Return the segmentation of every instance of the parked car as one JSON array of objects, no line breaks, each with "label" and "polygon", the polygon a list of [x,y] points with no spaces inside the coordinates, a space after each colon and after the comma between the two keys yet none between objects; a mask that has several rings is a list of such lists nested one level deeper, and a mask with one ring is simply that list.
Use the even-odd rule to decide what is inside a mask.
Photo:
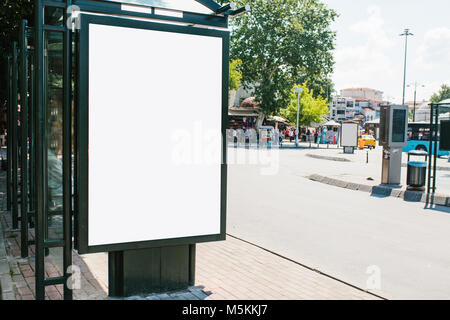
[{"label": "parked car", "polygon": [[360,144],[363,143],[364,147],[373,148],[377,147],[376,146],[376,142],[375,138],[371,135],[362,135],[358,140],[358,145],[362,145]]}]

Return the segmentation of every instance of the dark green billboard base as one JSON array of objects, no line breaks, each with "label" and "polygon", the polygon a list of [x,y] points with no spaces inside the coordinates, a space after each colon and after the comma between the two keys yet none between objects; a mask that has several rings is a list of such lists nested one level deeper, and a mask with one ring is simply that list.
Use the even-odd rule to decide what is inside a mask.
[{"label": "dark green billboard base", "polygon": [[175,246],[155,248],[109,252],[108,260],[109,296],[114,297],[146,296],[153,293],[157,293],[187,289],[190,285],[194,285],[195,275],[195,245],[182,245],[180,246]]}]

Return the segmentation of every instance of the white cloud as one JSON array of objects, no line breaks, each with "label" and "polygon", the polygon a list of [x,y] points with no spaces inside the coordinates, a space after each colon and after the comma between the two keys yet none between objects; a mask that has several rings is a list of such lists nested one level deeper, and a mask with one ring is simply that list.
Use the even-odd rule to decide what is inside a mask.
[{"label": "white cloud", "polygon": [[[402,103],[404,48],[405,38],[399,36],[405,28],[410,28],[415,36],[408,38],[408,52],[407,61],[406,84],[410,84],[416,81],[426,86],[417,88],[417,100],[429,99],[432,93],[439,91],[440,86],[445,83],[450,85],[450,27],[442,17],[448,12],[449,0],[440,0],[442,9],[438,12],[434,12],[437,6],[419,6],[416,2],[413,6],[413,10],[405,14],[405,8],[396,1],[377,1],[376,6],[368,6],[371,2],[361,1],[323,0],[332,7],[336,8],[340,14],[335,24],[337,32],[337,47],[335,51],[335,70],[332,77],[337,90],[349,87],[368,87],[384,91],[384,97],[396,103]],[[414,87],[407,87],[405,91],[405,100],[409,101],[414,99]]]},{"label": "white cloud", "polygon": [[335,54],[336,66],[334,74],[334,79],[337,85],[338,89],[357,86],[362,87],[368,86],[377,89],[381,89],[386,80],[393,77],[394,73],[392,61],[387,53],[395,44],[391,37],[386,33],[385,26],[380,7],[376,6],[369,6],[367,9],[368,16],[348,27],[348,32],[353,33],[355,40],[361,39],[359,43],[355,41],[355,45],[345,46],[338,46]]},{"label": "white cloud", "polygon": [[349,30],[354,32],[363,34],[367,36],[367,40],[366,45],[371,44],[375,44],[380,47],[384,49],[392,47],[394,45],[393,41],[389,38],[384,29],[384,21],[381,14],[381,10],[379,6],[372,5],[367,8],[367,12],[369,16],[367,19],[357,22],[349,27]]},{"label": "white cloud", "polygon": [[419,47],[418,52],[418,56],[416,60],[417,64],[426,69],[432,69],[441,66],[447,66],[446,72],[450,72],[450,28],[444,27],[439,27],[427,31],[424,36],[422,43]]}]

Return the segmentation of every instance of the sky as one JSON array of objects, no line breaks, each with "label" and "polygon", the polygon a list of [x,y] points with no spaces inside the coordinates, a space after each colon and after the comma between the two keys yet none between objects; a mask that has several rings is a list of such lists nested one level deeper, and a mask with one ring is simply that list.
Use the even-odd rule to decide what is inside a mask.
[{"label": "sky", "polygon": [[355,87],[366,87],[384,91],[384,99],[400,104],[402,100],[404,59],[405,49],[405,37],[400,36],[406,27],[415,35],[408,37],[406,84],[412,86],[406,87],[405,96],[405,101],[412,101],[414,97],[414,82],[417,82],[417,101],[428,100],[433,93],[438,91],[442,83],[450,84],[450,0],[321,0],[329,7],[336,10],[339,16],[333,24],[331,28],[337,32],[334,72],[332,76],[338,94],[340,89]]}]

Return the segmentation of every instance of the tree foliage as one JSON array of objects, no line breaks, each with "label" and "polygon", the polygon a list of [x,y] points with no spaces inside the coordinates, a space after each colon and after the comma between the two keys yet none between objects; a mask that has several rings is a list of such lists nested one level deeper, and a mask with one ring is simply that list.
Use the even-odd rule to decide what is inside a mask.
[{"label": "tree foliage", "polygon": [[33,14],[33,0],[2,0],[0,3],[0,59],[4,60],[7,56],[11,54],[12,42],[18,40],[20,26],[23,19],[27,19],[30,26]]},{"label": "tree foliage", "polygon": [[322,92],[332,93],[332,84],[327,75],[332,72],[334,63],[332,52],[335,46],[335,33],[330,29],[330,25],[337,15],[333,10],[329,9],[318,0],[239,0],[238,5],[250,4],[251,12],[235,16],[232,21],[231,52],[232,59],[242,59],[241,71],[243,76],[242,81],[246,89],[254,87],[254,94],[262,109],[265,114],[274,114],[289,103],[291,95],[290,90],[295,83],[302,83],[306,81],[316,96]]},{"label": "tree foliage", "polygon": [[299,127],[304,125],[309,126],[313,123],[320,123],[329,112],[327,100],[320,95],[314,97],[314,91],[308,88],[307,81],[301,85],[295,85],[291,91],[289,98],[289,104],[286,108],[282,108],[280,112],[282,116],[289,120],[290,123],[295,124],[297,120],[297,116],[298,94],[294,92],[297,87],[302,87],[304,91],[300,94],[299,105]]},{"label": "tree foliage", "polygon": [[431,96],[430,101],[434,103],[437,103],[443,100],[450,99],[450,86],[447,85],[442,83],[441,88],[438,93],[435,93]]},{"label": "tree foliage", "polygon": [[231,90],[236,90],[240,87],[242,78],[242,72],[238,68],[242,65],[242,61],[240,59],[236,59],[230,61],[229,88]]},{"label": "tree foliage", "polygon": [[30,25],[32,24],[33,10],[33,0],[1,0],[0,3],[0,73],[2,76],[0,88],[0,98],[3,105],[7,95],[6,90],[6,81],[5,76],[7,73],[7,57],[12,54],[12,45],[13,41],[18,41],[21,22],[23,19],[27,19]]}]

